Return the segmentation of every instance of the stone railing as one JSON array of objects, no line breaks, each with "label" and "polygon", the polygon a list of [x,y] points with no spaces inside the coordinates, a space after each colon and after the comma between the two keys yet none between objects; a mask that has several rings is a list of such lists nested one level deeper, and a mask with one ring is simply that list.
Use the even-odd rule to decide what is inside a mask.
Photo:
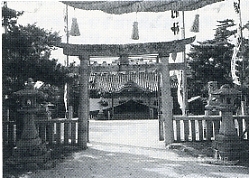
[{"label": "stone railing", "polygon": [[[179,116],[175,115],[173,118],[174,138],[175,142],[182,142],[209,141],[214,140],[218,132],[220,127],[221,117],[217,115],[218,116]],[[45,142],[50,145],[54,145],[55,144],[59,145],[63,144],[68,145],[78,145],[78,119],[74,119],[70,120],[66,119],[52,119],[50,120],[37,120],[36,124],[39,135],[43,142]],[[15,146],[17,138],[16,123],[12,121],[3,121],[2,127],[3,129],[3,146]],[[242,140],[249,140],[249,134],[247,130],[246,130],[249,124],[249,116],[234,116],[234,119],[238,135]]]},{"label": "stone railing", "polygon": [[[53,119],[49,120],[39,120],[35,121],[37,130],[42,141],[49,145],[57,144],[58,145],[62,144],[69,145],[77,145],[78,141],[77,137],[78,129],[78,119],[70,119],[72,120],[66,119]],[[3,145],[14,146],[16,145],[17,137],[16,123],[12,121],[4,121],[2,125],[3,127]]]},{"label": "stone railing", "polygon": [[[174,116],[173,118],[174,138],[176,142],[188,141],[209,141],[214,140],[219,131],[221,120],[221,116],[217,115],[213,116],[206,116],[202,115],[204,116]],[[249,135],[247,130],[249,123],[249,116],[233,116],[235,124],[236,129],[239,137],[244,140],[249,140]]]}]

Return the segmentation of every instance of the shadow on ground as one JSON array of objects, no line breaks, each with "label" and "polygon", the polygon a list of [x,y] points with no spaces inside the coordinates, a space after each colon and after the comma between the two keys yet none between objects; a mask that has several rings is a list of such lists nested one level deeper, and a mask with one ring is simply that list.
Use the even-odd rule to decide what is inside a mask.
[{"label": "shadow on ground", "polygon": [[135,146],[131,146],[115,144],[92,142],[87,150],[80,151],[75,147],[54,148],[52,156],[52,160],[55,161],[54,167],[43,170],[27,168],[25,166],[20,169],[4,167],[4,177],[26,177],[24,178],[33,177],[66,177],[75,177],[94,178],[101,177],[105,178],[128,177],[135,177],[133,178],[146,177],[164,178],[171,177],[173,178],[178,177],[217,177],[221,178],[230,177],[246,177],[249,173],[248,167],[242,166],[225,166],[208,164],[204,164],[199,157],[199,153],[203,154],[203,150],[211,146],[211,143],[183,143],[185,150],[177,148],[165,149],[151,148]]},{"label": "shadow on ground", "polygon": [[36,170],[42,170],[51,169],[55,167],[56,167],[56,165],[61,163],[66,160],[72,157],[73,153],[74,153],[80,150],[78,147],[70,146],[47,146],[48,150],[51,150],[51,159],[45,165],[41,167],[36,167],[38,166],[34,164],[14,165],[10,165],[6,164],[7,160],[11,155],[12,151],[12,148],[8,147],[3,147],[3,178],[17,178],[24,177],[29,173]]}]

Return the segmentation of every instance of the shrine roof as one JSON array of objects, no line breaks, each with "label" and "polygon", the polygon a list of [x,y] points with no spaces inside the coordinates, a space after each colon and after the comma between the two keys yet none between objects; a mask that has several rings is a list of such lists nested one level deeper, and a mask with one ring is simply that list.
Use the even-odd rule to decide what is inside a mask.
[{"label": "shrine roof", "polygon": [[115,93],[128,93],[126,92],[131,93],[129,92],[136,93],[143,93],[147,91],[145,89],[141,87],[137,84],[134,82],[130,80],[131,81],[129,81],[123,85],[123,87],[118,91]]}]

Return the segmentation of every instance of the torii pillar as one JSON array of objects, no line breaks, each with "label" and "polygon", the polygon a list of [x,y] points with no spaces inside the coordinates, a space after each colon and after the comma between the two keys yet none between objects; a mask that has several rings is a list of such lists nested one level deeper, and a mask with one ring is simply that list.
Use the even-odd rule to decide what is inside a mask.
[{"label": "torii pillar", "polygon": [[169,145],[169,144],[173,143],[174,139],[173,124],[173,119],[172,121],[173,115],[172,111],[173,109],[173,99],[171,95],[170,77],[169,68],[169,56],[163,55],[165,56],[159,56],[161,61],[161,66],[160,70],[161,70],[162,79],[161,98],[162,102],[161,113],[162,111],[161,117],[163,118],[161,118],[164,122],[164,136],[165,146]]},{"label": "torii pillar", "polygon": [[78,143],[80,148],[82,149],[86,149],[87,147],[87,143],[89,140],[89,124],[88,126],[89,118],[89,78],[90,74],[89,65],[89,60],[90,56],[89,55],[85,55],[83,56],[79,56],[80,62],[80,78],[79,82],[80,90],[79,102],[78,113]]}]

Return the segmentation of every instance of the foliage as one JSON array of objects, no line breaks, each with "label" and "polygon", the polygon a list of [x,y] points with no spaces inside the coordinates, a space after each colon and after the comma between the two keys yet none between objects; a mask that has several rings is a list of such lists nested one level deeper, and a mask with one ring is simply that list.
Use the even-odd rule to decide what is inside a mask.
[{"label": "foliage", "polygon": [[[10,94],[14,91],[22,89],[25,82],[28,78],[33,78],[35,82],[36,80],[40,80],[46,83],[57,86],[63,86],[65,82],[66,70],[61,64],[58,64],[56,59],[50,59],[51,51],[56,49],[55,45],[61,42],[61,38],[58,33],[46,30],[42,28],[37,27],[36,24],[28,24],[27,26],[17,25],[17,19],[19,15],[22,15],[22,13],[18,13],[9,15],[9,13],[5,13],[2,18],[2,22],[7,28],[7,33],[2,34],[2,62],[3,66],[2,70],[3,78],[3,95]],[[3,7],[1,12],[5,11],[3,9],[8,7]]]},{"label": "foliage", "polygon": [[13,28],[14,27],[16,27],[17,18],[25,12],[21,11],[16,11],[7,7],[7,2],[4,2],[4,4],[2,8],[2,26],[6,28],[6,30],[9,30]]},{"label": "foliage", "polygon": [[219,21],[215,32],[215,36],[213,40],[209,40],[202,42],[200,42],[196,45],[192,45],[190,53],[187,55],[189,56],[188,63],[192,71],[191,77],[188,79],[189,85],[189,97],[200,95],[207,97],[207,85],[208,81],[216,81],[220,84],[224,84],[226,83],[231,84],[232,82],[230,71],[231,66],[230,63],[232,55],[232,52],[234,45],[230,43],[229,38],[236,33],[236,30],[228,30],[235,25],[233,20],[228,19],[223,21]]},{"label": "foliage", "polygon": [[[238,75],[242,84],[241,88],[243,89],[241,90],[248,90],[249,86],[249,39],[244,39],[243,41],[243,45],[244,44],[242,49],[241,52],[242,57],[242,61],[237,61],[237,65],[238,65],[237,67],[238,71],[237,72],[237,77]],[[247,92],[248,94],[248,91]]]},{"label": "foliage", "polygon": [[56,44],[61,43],[61,38],[57,32],[53,32],[39,27],[34,24],[29,24],[25,26],[19,25],[17,22],[19,16],[23,14],[23,12],[18,12],[7,7],[6,3],[2,8],[2,24],[5,28],[5,33],[2,34],[2,92],[2,96],[10,95],[9,100],[3,100],[4,105],[8,104],[11,110],[15,111],[15,107],[11,101],[12,96],[11,94],[16,91],[24,88],[24,85],[28,78],[33,78],[34,81],[42,81],[45,83],[40,90],[47,94],[46,101],[56,104],[56,112],[57,114],[65,109],[63,99],[64,85],[68,78],[66,75],[68,71],[65,67],[58,63],[56,59],[50,59],[51,53],[52,50],[56,50]]}]

